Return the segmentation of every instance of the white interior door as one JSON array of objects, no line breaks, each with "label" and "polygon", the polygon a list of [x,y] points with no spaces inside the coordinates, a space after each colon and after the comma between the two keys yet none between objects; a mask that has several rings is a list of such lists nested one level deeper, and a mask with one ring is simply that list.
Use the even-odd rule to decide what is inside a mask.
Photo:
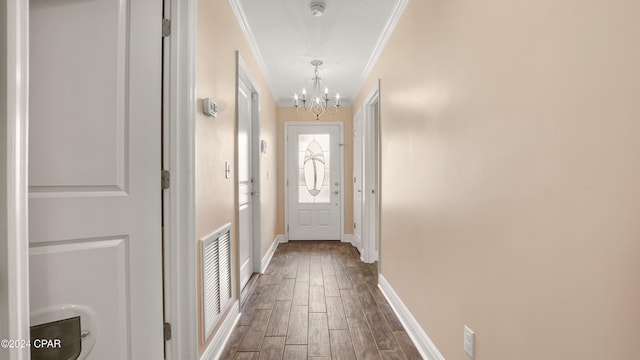
[{"label": "white interior door", "polygon": [[241,289],[245,286],[253,272],[253,236],[252,215],[253,211],[252,186],[252,116],[251,91],[243,79],[239,79],[238,98],[238,162],[237,166],[239,199],[238,219],[240,258],[240,273]]},{"label": "white interior door", "polygon": [[342,131],[341,124],[330,124],[322,123],[287,124],[287,139],[286,143],[287,173],[288,236],[290,240],[341,240],[341,219],[342,189],[341,177],[342,165],[342,152],[339,146]]},{"label": "white interior door", "polygon": [[379,235],[378,231],[379,217],[379,118],[379,87],[376,87],[372,93],[366,98],[363,107],[364,116],[363,121],[363,135],[362,140],[363,158],[362,167],[363,181],[362,188],[363,192],[362,201],[363,206],[362,219],[362,238],[363,246],[362,259],[369,264],[379,260]]},{"label": "white interior door", "polygon": [[[31,324],[42,334],[50,333],[61,339],[62,348],[38,358],[73,358],[62,353],[79,351],[81,359],[157,359],[164,358],[163,323],[161,206],[161,34],[162,2],[151,0],[124,0],[62,1],[30,0],[30,47],[29,211]],[[37,325],[57,321],[54,325]]]},{"label": "white interior door", "polygon": [[363,142],[362,111],[358,111],[354,117],[353,123],[354,143],[353,152],[354,158],[353,162],[354,200],[353,206],[354,210],[354,245],[357,247],[361,254],[363,253],[362,230],[363,190],[363,175],[362,171],[363,155]]}]

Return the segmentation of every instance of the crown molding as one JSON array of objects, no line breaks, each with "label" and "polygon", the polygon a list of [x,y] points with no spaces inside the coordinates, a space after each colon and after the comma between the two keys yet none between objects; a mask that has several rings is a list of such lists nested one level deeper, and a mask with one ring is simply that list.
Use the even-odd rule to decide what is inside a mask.
[{"label": "crown molding", "polygon": [[377,42],[367,63],[363,70],[360,80],[360,88],[369,76],[373,68],[384,48],[387,42],[400,19],[409,1],[410,0],[397,0],[391,12],[391,15],[379,37]]},{"label": "crown molding", "polygon": [[260,51],[253,33],[249,24],[242,6],[239,0],[229,0],[229,3],[245,37],[252,53],[264,78],[267,83],[272,94],[275,94],[268,80],[269,78],[266,64]]}]

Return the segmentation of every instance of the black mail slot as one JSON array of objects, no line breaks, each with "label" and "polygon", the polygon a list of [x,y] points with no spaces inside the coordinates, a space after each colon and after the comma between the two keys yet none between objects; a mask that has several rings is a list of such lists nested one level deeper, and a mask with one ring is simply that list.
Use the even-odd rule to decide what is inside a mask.
[{"label": "black mail slot", "polygon": [[30,330],[31,342],[31,360],[74,360],[78,358],[82,350],[81,323],[80,316],[64,319],[32,326]]}]

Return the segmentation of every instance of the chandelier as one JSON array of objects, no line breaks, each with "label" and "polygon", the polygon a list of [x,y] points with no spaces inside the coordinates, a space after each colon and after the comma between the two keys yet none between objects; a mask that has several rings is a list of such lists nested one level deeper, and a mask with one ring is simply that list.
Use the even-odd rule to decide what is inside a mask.
[{"label": "chandelier", "polygon": [[340,106],[340,95],[336,92],[334,105],[330,105],[329,90],[325,85],[324,90],[323,90],[321,78],[319,76],[318,67],[324,63],[320,60],[311,60],[311,65],[315,67],[312,87],[310,92],[307,93],[306,88],[302,88],[300,97],[297,92],[294,96],[294,105],[298,113],[302,114],[307,113],[311,113],[319,120],[320,115],[329,109],[333,113],[337,113]]}]

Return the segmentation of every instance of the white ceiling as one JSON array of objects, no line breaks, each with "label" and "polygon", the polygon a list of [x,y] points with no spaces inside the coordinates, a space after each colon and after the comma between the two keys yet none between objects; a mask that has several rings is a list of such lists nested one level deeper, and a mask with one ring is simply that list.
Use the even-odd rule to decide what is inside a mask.
[{"label": "white ceiling", "polygon": [[292,106],[294,92],[300,92],[303,86],[309,89],[310,80],[313,75],[313,67],[310,63],[314,58],[325,62],[319,69],[320,76],[332,92],[339,92],[344,104],[348,105],[357,95],[370,69],[406,4],[407,0],[324,0],[326,7],[323,17],[313,17],[310,12],[310,0],[230,0],[232,6],[256,56],[276,101],[282,106]]}]

